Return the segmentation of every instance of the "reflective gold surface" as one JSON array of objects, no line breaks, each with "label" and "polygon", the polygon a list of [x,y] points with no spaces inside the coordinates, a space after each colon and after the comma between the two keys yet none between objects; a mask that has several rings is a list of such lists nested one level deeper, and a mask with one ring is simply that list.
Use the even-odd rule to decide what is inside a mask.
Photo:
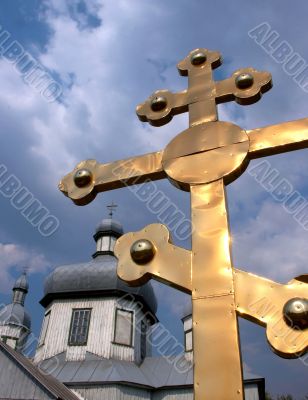
[{"label": "reflective gold surface", "polygon": [[167,90],[158,90],[136,109],[140,120],[158,126],[166,124],[177,114],[189,111],[189,128],[174,138],[163,151],[107,164],[100,164],[93,160],[83,161],[59,183],[60,190],[77,204],[82,205],[89,203],[99,192],[167,177],[177,187],[191,192],[192,250],[185,250],[172,244],[168,229],[160,224],[152,224],[140,231],[127,234],[118,239],[114,252],[119,259],[118,276],[132,285],[140,285],[154,278],[192,295],[193,312],[194,368],[194,400],[240,400],[244,399],[240,347],[238,331],[237,316],[241,316],[265,327],[270,346],[278,355],[289,358],[301,356],[308,348],[308,335],[306,310],[308,295],[308,275],[303,275],[284,285],[232,268],[227,206],[223,187],[238,177],[246,168],[250,159],[308,147],[308,119],[299,120],[247,131],[231,123],[217,121],[217,104],[233,100],[242,105],[252,104],[260,99],[262,94],[272,88],[271,76],[268,72],[258,71],[250,67],[237,70],[227,79],[215,82],[211,71],[221,65],[220,53],[202,48],[198,48],[189,53],[178,65],[179,74],[188,77],[188,89],[175,94]]},{"label": "reflective gold surface", "polygon": [[232,262],[231,256],[229,230],[223,180],[221,179],[216,182],[205,185],[191,186],[191,216],[193,229],[192,240],[192,299],[193,321],[193,339],[195,348],[194,357],[194,390],[196,399],[207,398],[215,400],[226,398],[226,393],[230,399],[243,398],[243,382],[238,327],[235,305]]},{"label": "reflective gold surface", "polygon": [[[106,164],[100,164],[93,160],[89,160],[83,161],[76,166],[74,170],[63,178],[59,184],[59,188],[65,195],[69,197],[78,205],[86,205],[94,199],[97,193],[115,189],[130,185],[142,183],[148,179],[154,180],[161,179],[165,177],[161,162],[162,156],[161,152],[147,154],[140,156]],[[75,183],[75,174],[82,169],[87,169],[93,176],[91,184],[84,187],[78,187]]]},{"label": "reflective gold surface", "polygon": [[308,147],[308,118],[304,118],[296,121],[292,121],[247,131],[250,140],[249,157],[252,158],[259,158],[264,156],[277,154],[294,150],[303,149]]},{"label": "reflective gold surface", "polygon": [[269,343],[275,353],[283,357],[290,358],[298,357],[304,354],[308,349],[308,333],[307,329],[304,330],[293,328],[284,320],[283,309],[286,303],[291,299],[297,297],[308,299],[308,293],[307,284],[303,280],[295,279],[291,280],[287,285],[282,285],[272,281],[240,270],[236,270],[235,275],[236,308],[238,313],[245,318],[266,327],[266,332]]},{"label": "reflective gold surface", "polygon": [[[168,229],[163,224],[150,224],[141,231],[128,233],[122,236],[117,240],[114,251],[119,260],[118,265],[118,276],[132,285],[137,286],[145,283],[152,277],[178,289],[190,293],[191,291],[191,252],[173,245]],[[135,263],[131,256],[130,247],[137,241],[147,239],[155,246],[155,256],[151,261],[144,265],[139,265]]]},{"label": "reflective gold surface", "polygon": [[[216,83],[216,89],[217,103],[223,103],[223,102],[235,100],[238,104],[245,105],[253,104],[261,98],[262,94],[266,92],[271,89],[272,85],[271,76],[268,72],[264,72],[258,71],[252,68],[243,68],[245,69],[240,69],[234,72],[230,78],[217,82]],[[253,79],[252,85],[246,88],[242,89],[237,86],[237,83],[239,76],[249,74]]]},{"label": "reflective gold surface", "polygon": [[[194,279],[192,273],[192,252],[179,247],[172,244],[169,231],[163,224],[152,224],[137,232],[133,232],[123,235],[116,243],[115,252],[120,261],[118,265],[118,275],[127,282],[137,285],[147,282],[151,277],[166,284],[171,285],[189,294],[193,291],[192,278],[198,284],[199,280],[201,288],[194,291],[193,298],[195,309],[206,307],[209,302],[212,307],[216,306],[215,300],[222,297],[226,300],[226,304],[218,303],[222,310],[230,308],[230,315],[234,318],[232,308],[242,317],[267,328],[267,335],[269,343],[274,352],[283,357],[294,358],[303,355],[307,349],[308,343],[307,330],[293,329],[284,318],[283,309],[288,301],[295,298],[307,299],[307,292],[308,274],[296,278],[284,285],[256,275],[235,268],[231,274],[230,264],[229,241],[229,235],[222,229],[212,239],[213,244],[219,243],[220,236],[220,259],[216,264],[224,266],[216,271],[214,258],[209,264],[206,257],[212,252],[209,244],[199,253],[199,260],[193,259],[201,265]],[[145,239],[154,244],[156,249],[155,256],[152,262],[145,267],[135,264],[130,255],[130,248],[136,241]],[[205,327],[208,322],[212,326],[212,319],[208,318],[208,314],[201,313],[197,310],[193,315],[202,317],[195,329],[197,335],[200,327],[200,341],[204,339],[200,323]],[[218,326],[226,340],[224,325],[231,326],[227,313],[222,313],[220,323],[215,323],[213,328]],[[220,197],[220,201],[212,202],[213,206],[218,207],[216,214],[221,215],[223,211],[223,197]],[[201,283],[209,280],[210,293],[206,293],[207,287]],[[207,225],[207,236],[212,232]],[[232,339],[235,334],[234,332],[226,338]],[[214,292],[216,287],[222,290]],[[212,270],[207,268],[212,264]],[[235,348],[230,344],[230,350]],[[233,320],[233,327],[237,327]],[[221,345],[219,339],[216,344]],[[218,280],[215,276],[218,271]],[[218,225],[217,220],[213,225]],[[164,267],[168,262],[168,268]],[[216,321],[220,320],[217,315]],[[202,304],[204,300],[207,304]],[[215,352],[211,355],[215,357]]]},{"label": "reflective gold surface", "polygon": [[[212,75],[212,69],[219,67],[221,63],[221,57],[219,52],[208,50],[203,48],[194,50],[188,54],[188,56],[178,64],[179,73],[184,76],[188,76],[188,84],[189,88],[185,91],[177,93],[172,93],[166,90],[159,90],[152,94],[148,100],[137,106],[137,115],[141,121],[146,122],[146,121],[155,126],[160,126],[169,122],[174,115],[189,111],[189,118],[190,126],[217,120],[217,111],[216,104],[234,100],[240,104],[246,105],[251,104],[259,100],[262,94],[271,89],[271,75],[267,72],[260,72],[252,68],[246,68],[235,71],[231,77],[222,81],[214,81]],[[159,96],[164,96],[167,100],[167,107],[158,112],[153,112],[151,105],[154,98]],[[244,89],[240,89],[237,85],[237,81],[240,75],[250,74],[253,81],[252,85]],[[205,55],[205,61],[197,64],[193,63],[194,57],[201,54]],[[200,60],[204,58],[198,57]]]},{"label": "reflective gold surface", "polygon": [[191,127],[173,139],[167,146],[163,154],[162,161],[163,168],[168,176],[185,190],[189,190],[190,185],[208,183],[224,177],[231,182],[231,177],[235,177],[239,169],[243,170],[242,165],[247,155],[249,148],[249,143],[247,134],[236,125],[226,122],[209,122]]}]

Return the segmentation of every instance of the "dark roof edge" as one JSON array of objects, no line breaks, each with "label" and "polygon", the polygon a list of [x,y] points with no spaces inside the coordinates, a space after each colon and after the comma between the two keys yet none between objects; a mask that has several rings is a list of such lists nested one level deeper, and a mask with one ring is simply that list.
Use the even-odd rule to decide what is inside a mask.
[{"label": "dark roof edge", "polygon": [[75,387],[80,387],[82,384],[82,387],[87,387],[85,388],[96,386],[106,386],[111,384],[118,385],[141,388],[149,390],[156,390],[156,388],[152,386],[148,385],[140,384],[135,382],[123,381],[106,381],[104,382],[100,381],[88,382],[84,382],[80,381],[82,382],[64,382],[64,385],[73,389]]},{"label": "dark roof edge", "polygon": [[102,230],[98,230],[93,236],[94,240],[97,241],[101,236],[106,235],[111,235],[117,238],[121,237],[123,234],[110,229],[106,229]]},{"label": "dark roof edge", "polygon": [[151,315],[147,315],[148,317],[152,316],[152,324],[159,322],[159,321],[154,310],[151,310],[147,303],[145,301],[143,297],[136,294],[131,293],[118,289],[112,290],[99,290],[91,291],[87,290],[75,292],[67,292],[49,293],[40,300],[40,304],[45,308],[54,300],[59,299],[65,299],[69,298],[74,299],[79,298],[84,296],[89,298],[98,297],[107,297],[114,296],[121,297],[126,294],[133,296],[136,300],[141,302],[145,307],[145,312],[149,311]]},{"label": "dark roof edge", "polygon": [[188,314],[185,316],[181,318],[181,320],[184,324],[184,320],[185,320],[190,317],[192,317],[192,312],[189,314]]},{"label": "dark roof edge", "polygon": [[92,258],[94,259],[99,256],[104,255],[110,255],[115,257],[114,252],[109,250],[110,251],[95,251],[97,252],[93,253]]},{"label": "dark roof edge", "polygon": [[[101,386],[113,384],[123,385],[126,386],[142,388],[155,391],[160,390],[180,389],[184,389],[193,388],[193,384],[189,384],[160,386],[155,387],[155,386],[140,384],[135,382],[125,381],[116,381],[107,381],[101,382],[103,381],[83,382],[84,381],[76,382],[64,382],[65,386],[73,388],[82,386],[85,387]],[[252,379],[244,380],[244,385],[254,384],[258,384],[259,400],[265,400],[265,378],[258,378]]]},{"label": "dark roof edge", "polygon": [[61,400],[80,400],[77,396],[68,389],[65,385],[49,374],[44,374],[28,359],[20,353],[19,353],[6,344],[0,340],[0,346],[9,357],[14,361],[32,377],[38,382],[38,384],[58,399]]}]

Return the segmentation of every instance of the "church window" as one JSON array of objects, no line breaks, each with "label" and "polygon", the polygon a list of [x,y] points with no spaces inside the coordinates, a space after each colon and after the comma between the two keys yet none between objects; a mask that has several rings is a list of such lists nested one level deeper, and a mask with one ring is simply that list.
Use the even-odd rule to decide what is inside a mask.
[{"label": "church window", "polygon": [[193,342],[192,329],[185,331],[185,351],[188,352],[193,350]]},{"label": "church window", "polygon": [[125,345],[128,346],[132,346],[133,340],[133,321],[134,315],[133,311],[116,308],[115,320],[114,341],[115,344]]},{"label": "church window", "polygon": [[87,343],[89,329],[91,313],[91,309],[73,309],[70,329],[69,338],[69,345],[73,346],[77,346],[86,345]]},{"label": "church window", "polygon": [[48,328],[49,324],[50,315],[50,311],[46,313],[44,318],[42,327],[41,332],[39,343],[39,346],[42,346],[44,344]]}]

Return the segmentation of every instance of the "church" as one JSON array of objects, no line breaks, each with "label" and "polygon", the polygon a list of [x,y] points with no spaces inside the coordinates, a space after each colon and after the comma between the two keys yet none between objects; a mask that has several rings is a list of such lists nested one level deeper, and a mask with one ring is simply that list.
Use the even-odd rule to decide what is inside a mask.
[{"label": "church", "polygon": [[[191,309],[189,306],[182,314],[184,347],[177,344],[175,337],[160,325],[156,315],[157,301],[151,282],[139,287],[130,287],[117,277],[117,260],[113,251],[116,240],[123,234],[122,225],[113,218],[104,219],[97,227],[94,236],[97,248],[89,262],[56,267],[45,280],[44,295],[40,302],[45,311],[40,336],[34,356],[30,358],[26,357],[25,353],[31,332],[31,318],[25,308],[25,301],[29,288],[28,279],[25,273],[18,278],[13,287],[12,303],[0,309],[0,400],[55,400],[138,400],[193,400],[193,354]],[[265,380],[244,370],[245,400],[265,400]]]}]

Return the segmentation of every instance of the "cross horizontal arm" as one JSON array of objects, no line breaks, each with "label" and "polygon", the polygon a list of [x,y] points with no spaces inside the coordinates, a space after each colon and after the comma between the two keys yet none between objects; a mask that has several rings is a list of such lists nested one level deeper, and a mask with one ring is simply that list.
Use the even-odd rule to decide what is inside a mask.
[{"label": "cross horizontal arm", "polygon": [[154,180],[165,178],[165,173],[162,168],[162,152],[157,152],[105,164],[101,164],[94,160],[86,160],[78,164],[74,170],[63,178],[59,184],[59,189],[77,205],[85,205],[91,202],[95,197],[97,193],[145,182],[149,179]]},{"label": "cross horizontal arm", "polygon": [[154,126],[161,126],[170,122],[173,116],[189,111],[193,118],[195,113],[200,114],[197,118],[198,123],[200,123],[200,118],[205,121],[216,120],[216,104],[231,101],[235,101],[239,104],[244,105],[252,104],[256,102],[261,98],[262,94],[266,92],[272,87],[271,74],[267,72],[258,71],[250,67],[241,69],[234,72],[230,78],[220,81],[212,81],[212,70],[209,68],[198,71],[190,70],[189,88],[181,92],[173,93],[167,90],[159,90],[155,92],[143,103],[138,105],[136,110],[138,118],[143,122],[148,122]]},{"label": "cross horizontal arm", "polygon": [[258,101],[264,92],[265,93],[272,88],[272,83],[271,74],[264,71],[258,71],[250,67],[241,69],[234,72],[230,78],[220,81],[216,81],[216,102],[217,104],[235,100],[239,105],[249,105]]},{"label": "cross horizontal arm", "polygon": [[249,158],[251,159],[263,157],[265,156],[278,154],[289,151],[303,149],[308,147],[308,118],[288,122],[247,131],[250,141]]},{"label": "cross horizontal arm", "polygon": [[[191,293],[191,252],[178,246],[173,245],[169,230],[166,226],[157,223],[149,225],[140,231],[128,233],[120,237],[117,241],[115,247],[115,254],[119,261],[117,270],[118,276],[132,286],[137,286],[145,284],[152,278],[189,294]],[[151,259],[144,263],[133,261],[131,250],[134,243],[138,245],[144,240],[148,241],[152,244],[154,251]]]},{"label": "cross horizontal arm", "polygon": [[293,300],[306,298],[308,289],[307,282],[307,276],[295,278],[285,285],[277,283],[268,279],[236,269],[234,271],[234,281],[236,297],[236,309],[238,314],[244,318],[256,323],[267,328],[266,330],[267,338],[274,352],[283,357],[288,358],[300,357],[308,348],[308,339],[306,329],[300,329],[285,320],[283,311],[286,303]]},{"label": "cross horizontal arm", "polygon": [[140,121],[144,122],[148,122],[152,125],[158,127],[167,124],[175,115],[183,113],[188,111],[188,98],[186,90],[178,93],[173,93],[167,90],[158,90],[151,95],[144,103],[137,106],[136,111],[138,117]]}]

